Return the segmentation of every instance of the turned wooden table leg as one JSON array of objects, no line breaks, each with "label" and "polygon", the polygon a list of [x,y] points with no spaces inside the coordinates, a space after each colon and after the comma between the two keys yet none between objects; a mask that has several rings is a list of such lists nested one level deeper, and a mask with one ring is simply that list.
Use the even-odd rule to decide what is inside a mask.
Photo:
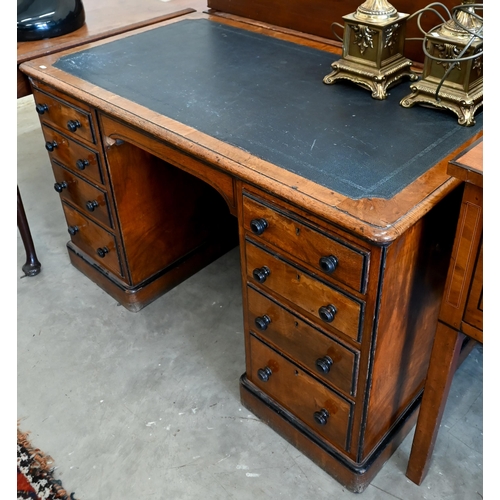
[{"label": "turned wooden table leg", "polygon": [[18,187],[17,190],[17,224],[25,248],[26,256],[26,262],[22,268],[23,272],[28,276],[34,276],[40,273],[41,265],[37,257],[29,226]]},{"label": "turned wooden table leg", "polygon": [[438,321],[427,377],[406,474],[408,478],[418,485],[422,482],[428,471],[436,439],[453,377],[458,365],[461,349],[465,336],[461,333]]}]

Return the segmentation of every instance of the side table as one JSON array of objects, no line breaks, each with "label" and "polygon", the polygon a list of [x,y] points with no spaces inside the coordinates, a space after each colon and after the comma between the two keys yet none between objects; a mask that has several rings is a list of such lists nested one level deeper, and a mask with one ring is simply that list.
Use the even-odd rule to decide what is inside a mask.
[{"label": "side table", "polygon": [[449,163],[447,173],[465,182],[459,219],[442,302],[419,415],[406,474],[409,479],[420,486],[427,473],[453,376],[459,362],[459,357],[464,341],[467,337],[479,342],[483,343],[483,143],[481,139]]}]

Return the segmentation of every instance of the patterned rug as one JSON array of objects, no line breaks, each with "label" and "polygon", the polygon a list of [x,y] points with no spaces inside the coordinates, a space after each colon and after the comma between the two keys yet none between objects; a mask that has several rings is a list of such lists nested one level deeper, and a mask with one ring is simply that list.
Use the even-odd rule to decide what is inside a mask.
[{"label": "patterned rug", "polygon": [[22,433],[18,428],[17,433],[17,500],[76,500],[73,493],[68,494],[61,484],[61,481],[54,479],[52,473],[54,469],[52,458],[32,446],[28,439],[28,434]]}]

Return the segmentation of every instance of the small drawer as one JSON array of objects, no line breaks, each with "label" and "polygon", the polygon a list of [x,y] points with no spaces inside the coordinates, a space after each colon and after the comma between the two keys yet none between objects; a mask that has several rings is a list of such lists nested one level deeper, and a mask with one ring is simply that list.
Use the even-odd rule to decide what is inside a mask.
[{"label": "small drawer", "polygon": [[256,240],[271,244],[306,264],[325,279],[340,282],[359,292],[365,293],[367,272],[369,261],[369,252],[362,251],[316,229],[298,217],[272,208],[245,195],[243,201],[244,227]]},{"label": "small drawer", "polygon": [[355,396],[358,354],[314,328],[249,286],[247,290],[250,328],[266,341],[288,356],[321,379],[326,383],[351,396]]},{"label": "small drawer", "polygon": [[76,139],[83,140],[94,144],[96,143],[91,113],[75,107],[66,102],[60,100],[42,92],[33,89],[33,93],[36,105],[36,109],[39,115],[40,121],[45,124],[48,124],[63,131],[67,134]]},{"label": "small drawer", "polygon": [[98,154],[82,145],[68,138],[54,129],[44,126],[42,129],[45,140],[45,146],[52,160],[56,160],[67,168],[92,181],[102,184],[103,181]]},{"label": "small drawer", "polygon": [[115,237],[107,231],[91,221],[65,203],[62,203],[68,226],[68,231],[71,236],[71,241],[83,251],[101,265],[116,274],[122,276],[122,272],[117,252],[117,247]]},{"label": "small drawer", "polygon": [[250,340],[249,367],[250,373],[246,372],[248,379],[284,407],[318,434],[331,443],[337,445],[346,450],[349,448],[349,431],[353,405],[336,394],[321,383],[313,378],[296,365],[287,360],[272,349],[251,335]]},{"label": "small drawer", "polygon": [[361,337],[364,303],[345,294],[318,280],[287,262],[247,241],[246,246],[246,266],[247,280],[257,286],[275,293],[291,302],[298,311],[302,310],[324,328],[331,329],[335,332],[340,332],[360,343]]},{"label": "small drawer", "polygon": [[56,162],[52,162],[52,166],[55,179],[54,189],[59,193],[62,200],[69,202],[74,205],[90,217],[107,226],[112,228],[112,223],[110,215],[107,197],[107,193],[95,187],[73,173],[57,164]]}]

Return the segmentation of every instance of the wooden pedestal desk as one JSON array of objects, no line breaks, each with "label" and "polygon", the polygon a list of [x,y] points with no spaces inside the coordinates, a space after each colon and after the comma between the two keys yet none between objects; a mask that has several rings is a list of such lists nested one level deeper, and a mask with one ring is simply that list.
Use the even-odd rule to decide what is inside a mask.
[{"label": "wooden pedestal desk", "polygon": [[68,246],[71,263],[130,310],[136,312],[231,247],[240,243],[245,330],[246,370],[239,384],[243,404],[353,492],[363,491],[414,424],[427,369],[460,202],[461,182],[446,173],[448,161],[482,135],[481,116],[475,129],[460,127],[451,116],[425,108],[404,110],[398,100],[408,89],[395,87],[391,98],[383,102],[372,100],[368,92],[353,85],[326,86],[321,81],[340,51],[332,43],[294,33],[206,14],[192,14],[148,28],[21,65],[21,70],[29,76],[71,239]]},{"label": "wooden pedestal desk", "polygon": [[469,337],[478,342],[483,343],[483,139],[473,145],[450,162],[448,169],[449,174],[465,182],[460,214],[442,303],[421,407],[416,429],[406,476],[417,484],[421,484],[427,473],[451,383],[458,364],[460,352],[465,339]]}]

